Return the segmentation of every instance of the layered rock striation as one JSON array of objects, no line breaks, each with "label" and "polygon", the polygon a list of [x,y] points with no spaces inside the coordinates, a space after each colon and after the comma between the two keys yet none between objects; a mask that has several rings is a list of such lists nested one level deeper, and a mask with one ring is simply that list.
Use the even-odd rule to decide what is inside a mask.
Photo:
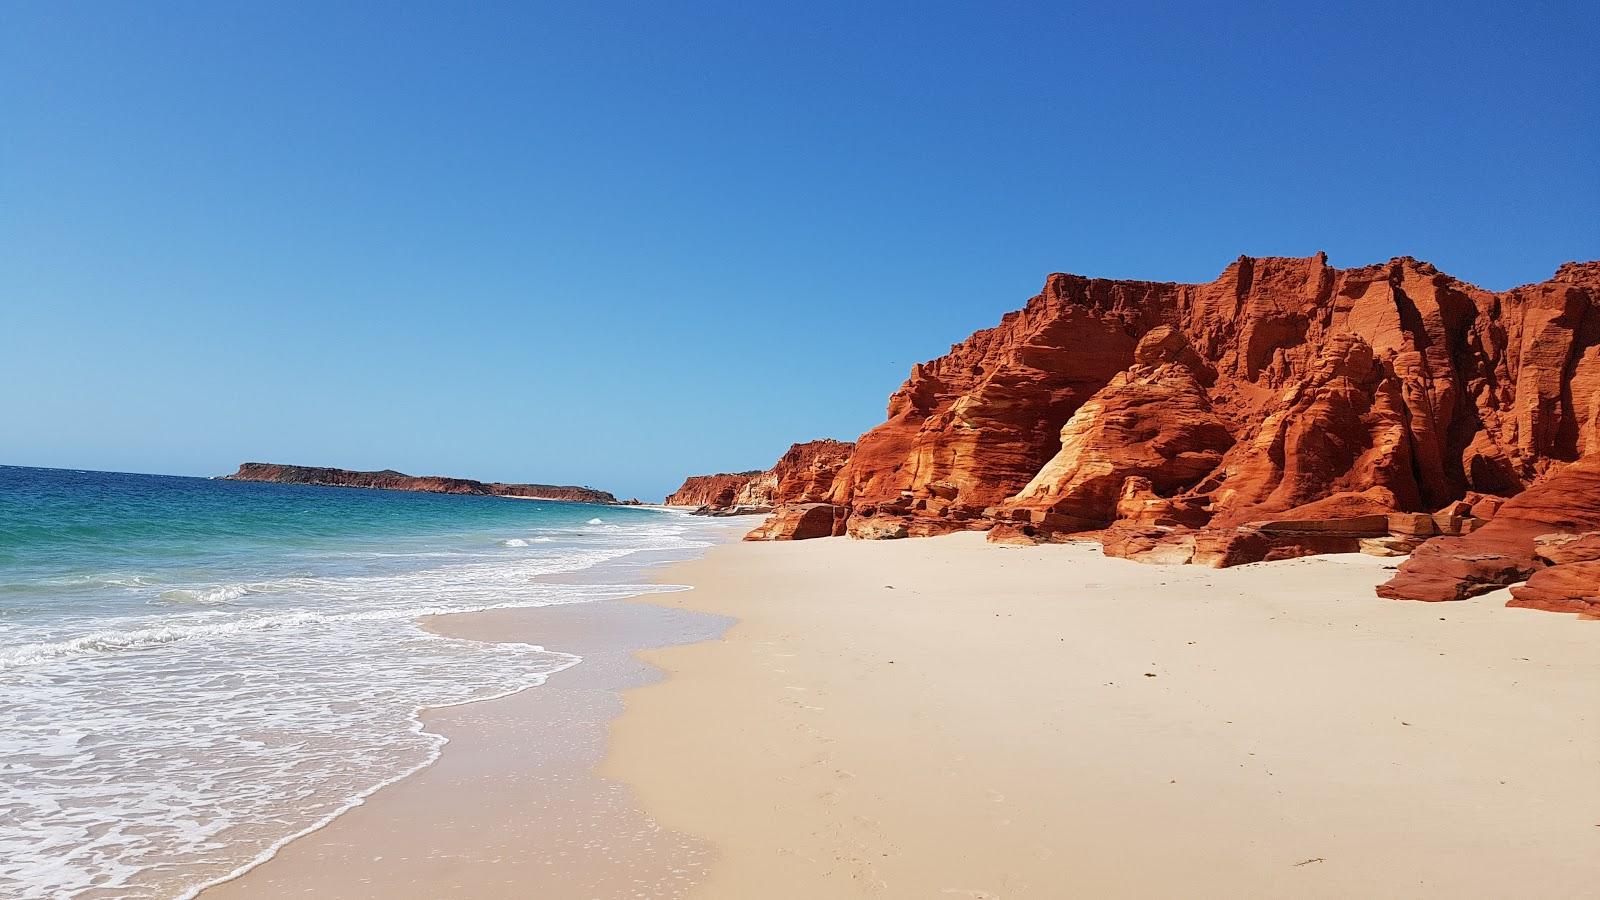
[{"label": "layered rock striation", "polygon": [[1396,599],[1433,601],[1456,600],[1525,580],[1529,587],[1513,591],[1512,605],[1586,613],[1596,612],[1600,582],[1589,582],[1587,594],[1576,592],[1570,578],[1588,574],[1592,562],[1600,557],[1600,523],[1600,451],[1560,470],[1500,505],[1491,517],[1465,535],[1433,539],[1419,546],[1401,566],[1393,579],[1378,588],[1379,595]]},{"label": "layered rock striation", "polygon": [[[1462,596],[1506,581],[1459,562],[1487,542],[1511,542],[1518,560],[1532,559],[1533,534],[1580,527],[1595,499],[1583,474],[1600,453],[1600,262],[1564,264],[1550,280],[1501,292],[1483,290],[1411,258],[1340,270],[1320,254],[1306,258],[1239,258],[1211,283],[1179,284],[1053,276],[1025,307],[919,366],[889,400],[886,421],[863,435],[822,494],[812,485],[805,500],[831,509],[786,512],[778,537],[842,531],[871,539],[980,529],[998,540],[1043,541],[1094,531],[1110,553],[1150,561],[1227,565],[1323,552],[1413,553],[1386,596]],[[1567,509],[1561,515],[1529,512],[1553,502]]]},{"label": "layered rock striation", "polygon": [[393,470],[361,471],[330,468],[247,462],[225,480],[250,481],[434,493],[503,496],[547,500],[604,504],[618,504],[622,502],[609,492],[586,487],[490,482],[439,476],[412,476]]},{"label": "layered rock striation", "polygon": [[[1163,324],[1146,334],[1135,348],[1133,366],[1117,374],[1075,411],[1060,431],[1060,450],[1016,493],[984,514],[1004,524],[993,535],[1010,536],[1012,527],[1025,538],[1099,528],[1128,514],[1137,519],[1163,520],[1159,512],[1147,511],[1175,492],[1185,489],[1216,469],[1235,441],[1225,418],[1213,408],[1204,383],[1215,381],[1215,373],[1197,357],[1179,331]],[[1167,517],[1173,524],[1205,518],[1173,509]],[[1118,510],[1124,500],[1144,500],[1145,510]]]},{"label": "layered rock striation", "polygon": [[824,502],[830,494],[835,480],[854,452],[855,443],[830,439],[822,439],[792,445],[768,472],[775,482],[772,497],[775,505]]},{"label": "layered rock striation", "polygon": [[[804,508],[822,503],[831,492],[834,480],[854,450],[854,443],[828,439],[793,444],[769,470],[689,477],[680,488],[666,499],[667,505],[694,506],[697,513],[707,515],[729,515],[760,512],[773,512],[774,516],[750,534],[750,539],[794,539],[829,535],[818,533],[817,523],[824,520],[813,514],[807,517]],[[835,514],[830,509],[824,518],[831,523]],[[842,531],[843,515],[837,517]]]},{"label": "layered rock striation", "polygon": [[761,469],[746,472],[691,476],[675,491],[664,499],[664,504],[670,506],[682,506],[720,510],[730,509],[755,496],[757,489],[756,482],[767,474]]}]

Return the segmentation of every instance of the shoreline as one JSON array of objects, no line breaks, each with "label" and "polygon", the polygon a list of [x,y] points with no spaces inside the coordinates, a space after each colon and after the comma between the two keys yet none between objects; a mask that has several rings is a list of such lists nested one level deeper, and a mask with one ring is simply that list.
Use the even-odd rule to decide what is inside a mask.
[{"label": "shoreline", "polygon": [[[413,710],[414,731],[442,739],[428,760],[356,795],[336,813],[279,841],[248,865],[186,893],[184,897],[275,896],[296,889],[340,896],[387,896],[399,886],[381,877],[393,864],[379,865],[394,835],[377,837],[378,844],[366,848],[364,838],[382,830],[377,824],[403,809],[414,819],[411,790],[432,797],[434,784],[413,785],[459,754],[484,751],[469,745],[484,739],[486,722],[516,720],[546,728],[521,750],[540,757],[542,765],[568,778],[590,774],[602,755],[604,724],[617,714],[622,690],[661,676],[658,670],[632,659],[632,652],[645,646],[712,638],[728,624],[712,615],[661,613],[629,602],[641,595],[675,592],[672,580],[660,577],[683,559],[672,551],[639,551],[588,569],[532,577],[539,582],[639,587],[639,593],[597,600],[529,607],[495,607],[423,616],[416,626],[438,637],[493,643],[525,643],[573,660],[536,683],[491,696]],[[608,799],[612,821],[635,827],[645,821],[647,837],[661,837],[655,846],[636,839],[634,849],[642,856],[665,853],[677,836],[661,834],[633,805],[600,795],[626,789],[594,783],[555,799],[571,804]],[[326,876],[330,858],[342,856],[337,863],[346,873],[367,865],[375,871],[335,888]],[[518,885],[506,884],[502,895],[481,885],[471,896],[517,896]],[[668,849],[693,857],[705,852],[688,841]],[[736,539],[737,534],[712,534],[717,542]],[[601,866],[601,881],[616,873]],[[514,780],[519,773],[510,768],[501,775]],[[593,871],[593,859],[576,861]],[[584,739],[574,739],[575,732],[591,731]],[[374,850],[365,857],[355,847]],[[545,696],[553,688],[561,697]]]},{"label": "shoreline", "polygon": [[[297,841],[324,829],[346,813],[365,804],[375,794],[432,766],[441,758],[451,739],[446,735],[428,730],[428,713],[479,703],[487,703],[507,698],[544,685],[549,678],[581,663],[584,657],[574,654],[565,654],[573,658],[565,665],[544,675],[544,680],[537,683],[514,688],[503,693],[451,703],[415,708],[409,716],[412,733],[433,735],[441,739],[428,757],[412,768],[382,781],[354,795],[339,809],[300,831],[282,838],[265,849],[255,858],[223,876],[190,889],[177,896],[179,900],[192,900],[214,889],[239,880],[277,857],[282,850]],[[449,614],[468,616],[494,610],[475,610]],[[541,646],[533,645],[538,650],[552,652]],[[439,616],[428,616],[425,621]]]},{"label": "shoreline", "polygon": [[526,640],[582,651],[585,661],[511,697],[428,712],[424,724],[448,738],[435,763],[393,783],[206,898],[311,892],[332,896],[670,896],[720,897],[1123,896],[1433,896],[1574,895],[1599,876],[1600,718],[1591,708],[1600,677],[1585,623],[1502,607],[1496,594],[1445,607],[1380,600],[1369,592],[1395,562],[1367,556],[1317,557],[1219,570],[1109,560],[1088,543],[1011,548],[953,534],[915,541],[720,542],[697,557],[631,573],[692,589],[581,604],[432,616],[424,627],[465,639]]},{"label": "shoreline", "polygon": [[706,639],[726,626],[716,617],[677,613],[610,599],[584,603],[442,615],[426,619],[425,628],[445,636],[471,640],[522,640],[537,632],[551,645],[572,646],[584,659],[536,687],[496,698],[425,710],[420,718],[426,730],[446,738],[432,762],[377,790],[321,827],[285,844],[276,855],[238,877],[205,890],[203,898],[280,896],[302,892],[341,897],[433,896],[516,897],[583,884],[591,896],[633,896],[637,884],[646,885],[650,896],[683,896],[680,880],[699,872],[711,850],[699,842],[663,829],[638,809],[625,785],[602,781],[593,771],[602,756],[606,723],[620,711],[620,691],[660,675],[632,657],[631,643]]}]

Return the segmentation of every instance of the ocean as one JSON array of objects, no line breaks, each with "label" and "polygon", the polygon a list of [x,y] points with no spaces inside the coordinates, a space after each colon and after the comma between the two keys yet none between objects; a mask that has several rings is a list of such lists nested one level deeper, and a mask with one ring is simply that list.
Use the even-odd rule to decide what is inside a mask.
[{"label": "ocean", "polygon": [[554,647],[452,640],[422,630],[418,617],[435,613],[584,602],[673,588],[608,582],[597,574],[642,559],[688,558],[718,540],[727,527],[671,511],[490,497],[441,495],[0,466],[0,897],[182,897],[258,863],[295,836],[319,827],[373,791],[432,762],[444,740],[423,730],[416,714],[424,708],[478,701],[534,687],[581,660]]}]

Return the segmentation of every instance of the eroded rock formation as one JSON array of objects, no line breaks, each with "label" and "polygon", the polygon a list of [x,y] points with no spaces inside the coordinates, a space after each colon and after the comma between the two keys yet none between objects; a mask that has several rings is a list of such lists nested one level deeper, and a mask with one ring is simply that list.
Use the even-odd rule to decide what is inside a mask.
[{"label": "eroded rock formation", "polygon": [[1600,617],[1600,560],[1560,565],[1535,572],[1525,584],[1511,588],[1512,599],[1506,605],[1558,612],[1575,613],[1591,617]]},{"label": "eroded rock formation", "polygon": [[1239,259],[1214,282],[1193,285],[1101,280],[1054,274],[1023,310],[953,347],[949,355],[918,366],[890,402],[888,420],[862,437],[830,500],[851,509],[851,533],[896,531],[873,518],[894,518],[912,535],[990,526],[996,519],[1045,534],[1112,524],[1129,476],[1150,480],[1146,510],[1167,504],[1190,529],[1202,511],[1207,528],[1235,528],[1341,494],[1372,496],[1388,511],[1434,510],[1470,491],[1510,496],[1600,440],[1600,263],[1567,264],[1548,282],[1494,294],[1456,280],[1415,259],[1340,271],[1320,257]]},{"label": "eroded rock formation", "polygon": [[[1583,472],[1579,458],[1600,453],[1600,262],[1565,264],[1547,281],[1502,292],[1481,290],[1409,257],[1362,268],[1336,269],[1321,254],[1307,258],[1240,258],[1209,284],[1176,284],[1050,276],[1039,296],[937,359],[918,365],[889,402],[886,421],[862,436],[825,493],[810,488],[804,500],[829,503],[828,532],[876,539],[986,528],[998,540],[1051,540],[1093,529],[1113,554],[1151,561],[1222,565],[1332,551],[1401,555],[1416,550],[1392,592],[1420,590],[1426,566],[1436,566],[1432,591],[1457,597],[1505,579],[1450,562],[1468,541],[1533,540],[1527,528],[1511,525],[1539,496],[1526,490]],[[820,532],[823,513],[795,511],[769,529],[781,537]]]},{"label": "eroded rock formation", "polygon": [[[917,367],[889,400],[886,421],[822,459],[801,454],[765,472],[694,479],[669,501],[720,507],[765,496],[780,512],[751,537],[788,539],[838,533],[877,540],[978,528],[997,540],[1042,541],[1093,531],[1111,554],[1147,561],[1225,565],[1327,552],[1411,555],[1385,594],[1447,600],[1524,578],[1547,565],[1532,549],[1535,537],[1587,524],[1595,489],[1585,474],[1600,455],[1600,262],[1566,263],[1547,281],[1502,292],[1483,291],[1410,257],[1353,269],[1334,269],[1321,254],[1306,258],[1239,258],[1212,283],[1175,284],[1052,275],[1024,308]],[[1518,595],[1548,609],[1573,576],[1551,571]]]},{"label": "eroded rock formation", "polygon": [[[1120,507],[1131,500],[1141,500],[1145,507],[1131,513],[1137,521],[1162,517],[1146,510],[1164,496],[1185,489],[1216,469],[1235,440],[1225,420],[1212,407],[1202,381],[1216,377],[1197,357],[1179,332],[1164,324],[1147,333],[1134,350],[1134,366],[1118,374],[1074,412],[1060,432],[1060,449],[1019,492],[986,513],[1001,523],[992,534],[1003,536],[1011,528],[1028,537],[1044,532],[1066,533],[1101,527],[1121,516]],[[1125,499],[1125,488],[1138,493]]]},{"label": "eroded rock formation", "polygon": [[[699,513],[710,515],[777,511],[772,519],[751,533],[751,539],[794,539],[827,535],[817,533],[816,523],[824,521],[820,514],[803,508],[823,502],[831,491],[835,477],[848,460],[854,448],[852,443],[829,439],[793,444],[770,469],[749,472],[689,477],[681,488],[666,499],[668,505],[696,506]],[[837,516],[841,529],[845,514],[841,510]]]},{"label": "eroded rock formation", "polygon": [[756,470],[747,472],[692,476],[688,477],[680,488],[667,497],[663,503],[670,506],[708,507],[719,509],[730,508],[738,504],[738,499],[741,495],[750,496],[752,482],[766,473]]},{"label": "eroded rock formation", "polygon": [[224,480],[251,481],[435,493],[505,496],[536,499],[607,504],[619,504],[618,499],[608,492],[586,487],[506,483],[487,483],[469,479],[434,476],[412,476],[393,470],[370,471],[246,462]]},{"label": "eroded rock formation", "polygon": [[775,480],[773,498],[774,504],[798,504],[822,502],[829,496],[838,473],[848,461],[855,447],[854,443],[829,439],[823,439],[792,445],[769,472]]},{"label": "eroded rock formation", "polygon": [[[1378,588],[1379,595],[1397,599],[1434,601],[1457,600],[1527,579],[1550,564],[1550,555],[1569,562],[1550,571],[1586,564],[1587,532],[1600,531],[1600,451],[1552,473],[1547,478],[1502,504],[1491,518],[1465,534],[1435,538],[1419,546],[1401,566],[1393,579]],[[1552,597],[1535,586],[1517,598],[1523,605],[1553,608]],[[1570,557],[1556,547],[1555,535],[1575,535]]]},{"label": "eroded rock formation", "polygon": [[1076,409],[1132,364],[1138,334],[1159,322],[1145,320],[1145,311],[1159,305],[1166,286],[1137,282],[1094,281],[1066,275],[1052,275],[1043,292],[1020,311],[1006,315],[999,326],[976,333],[941,358],[913,367],[910,378],[889,400],[886,422],[860,437],[850,461],[836,478],[829,501],[850,509],[849,532],[862,536],[933,534],[964,528],[986,529],[993,523],[984,512],[1020,491],[1059,449],[1060,430]]},{"label": "eroded rock formation", "polygon": [[847,509],[836,504],[814,503],[791,503],[778,507],[762,524],[745,536],[745,540],[800,540],[843,535]]}]

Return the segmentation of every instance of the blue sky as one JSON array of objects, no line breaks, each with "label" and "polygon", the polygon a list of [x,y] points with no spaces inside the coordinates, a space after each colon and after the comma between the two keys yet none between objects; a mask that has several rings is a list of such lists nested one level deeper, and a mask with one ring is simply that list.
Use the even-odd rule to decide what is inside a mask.
[{"label": "blue sky", "polygon": [[1328,252],[1337,266],[1411,254],[1492,289],[1543,279],[1563,260],[1600,257],[1600,94],[1593,6],[1577,3],[1395,5],[1027,4],[295,4],[14,2],[0,19],[0,463],[214,475],[248,459],[596,485],[655,499],[689,472],[765,467],[794,439],[855,436],[881,419],[886,399],[911,367],[1023,303],[1051,273],[1207,281],[1236,256]]}]

